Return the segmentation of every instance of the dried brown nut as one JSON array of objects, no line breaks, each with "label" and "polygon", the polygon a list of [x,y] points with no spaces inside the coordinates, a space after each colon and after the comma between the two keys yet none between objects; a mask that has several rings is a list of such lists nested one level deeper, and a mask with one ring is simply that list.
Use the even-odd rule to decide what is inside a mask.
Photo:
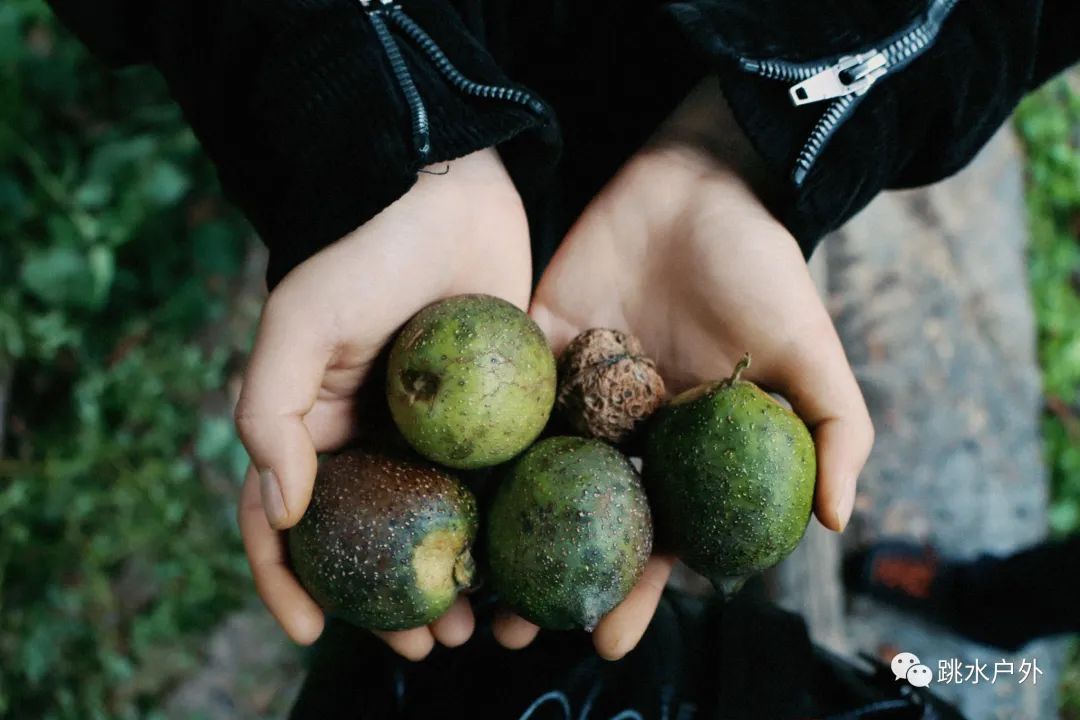
[{"label": "dried brown nut", "polygon": [[557,405],[571,426],[581,434],[619,444],[630,438],[643,420],[653,413],[663,403],[665,392],[664,383],[657,371],[653,360],[645,356],[640,341],[630,334],[616,330],[596,328],[581,333],[567,347],[560,360]]}]

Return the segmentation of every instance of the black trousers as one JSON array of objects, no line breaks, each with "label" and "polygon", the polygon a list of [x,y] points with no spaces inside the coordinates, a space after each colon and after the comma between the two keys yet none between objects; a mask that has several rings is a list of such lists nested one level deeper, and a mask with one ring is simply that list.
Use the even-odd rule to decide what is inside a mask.
[{"label": "black trousers", "polygon": [[1080,632],[1080,606],[1069,589],[1075,585],[1075,576],[1080,567],[1080,535],[1075,535],[1063,541],[1044,543],[1009,556],[983,556],[971,562],[949,564],[942,571],[933,589],[942,623],[980,642],[1011,650],[1017,649],[1035,638],[1059,634]]},{"label": "black trousers", "polygon": [[333,620],[312,653],[310,672],[291,716],[292,720],[412,718],[523,720],[682,720],[701,718],[770,720],[844,718],[963,720],[958,713],[923,691],[897,682],[887,667],[860,668],[810,644],[803,620],[764,601],[758,592],[746,591],[730,603],[710,602],[668,590],[640,646],[617,663],[600,660],[585,632],[545,632],[524,651],[508,651],[491,637],[490,620],[495,604],[489,599],[477,600],[478,632],[465,646],[455,649],[437,648],[428,659],[416,664],[401,659],[369,634]]}]

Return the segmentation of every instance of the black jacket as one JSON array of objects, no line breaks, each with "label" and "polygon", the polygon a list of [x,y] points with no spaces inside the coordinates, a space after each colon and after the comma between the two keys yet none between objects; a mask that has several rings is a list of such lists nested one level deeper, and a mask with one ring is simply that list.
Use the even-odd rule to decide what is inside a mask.
[{"label": "black jacket", "polygon": [[[773,209],[809,254],[818,240],[869,202],[880,189],[929,183],[965,165],[1027,92],[1078,57],[1080,45],[1068,36],[1080,25],[1080,4],[1072,0],[891,0],[885,3],[856,0],[576,0],[401,0],[400,10],[428,35],[439,52],[427,53],[379,0],[50,0],[57,13],[97,54],[117,64],[150,63],[160,70],[221,175],[222,185],[271,247],[271,285],[305,258],[363,223],[408,190],[421,166],[498,144],[530,212],[535,237],[550,247],[592,195],[704,73],[717,72],[736,117],[768,165],[789,188]],[[937,22],[924,50],[914,53],[843,108],[820,102],[795,108],[788,97],[789,77],[818,62],[885,46],[890,38],[909,50],[929,9]],[[842,121],[827,144],[812,131],[826,111]],[[418,100],[430,116],[426,148],[413,119]],[[796,170],[801,152],[824,148],[808,172]],[[441,52],[462,77],[438,71]],[[461,83],[461,78],[497,89],[485,92]]]}]

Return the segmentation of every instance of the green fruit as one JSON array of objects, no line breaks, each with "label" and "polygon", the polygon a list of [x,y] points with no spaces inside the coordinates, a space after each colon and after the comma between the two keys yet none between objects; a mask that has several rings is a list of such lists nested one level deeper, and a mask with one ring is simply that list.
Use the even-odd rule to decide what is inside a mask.
[{"label": "green fruit", "polygon": [[451,606],[459,591],[472,583],[473,561],[470,549],[477,530],[476,500],[466,487],[449,474],[422,461],[358,448],[339,455],[320,465],[310,505],[298,524],[287,533],[293,568],[305,588],[322,607],[365,629],[396,630],[424,626],[442,615]]},{"label": "green fruit", "polygon": [[736,579],[765,569],[779,562],[797,546],[808,524],[815,487],[816,461],[813,439],[802,421],[753,383],[739,379],[750,359],[748,354],[728,380],[697,387],[678,396],[656,414],[646,440],[643,471],[656,516],[658,535],[688,565],[713,580],[721,588],[737,585]]},{"label": "green fruit", "polygon": [[536,444],[515,462],[497,489],[486,527],[491,582],[503,602],[526,619],[546,629],[592,628],[629,593],[641,576],[652,548],[652,521],[642,482],[628,459],[602,441],[573,437],[553,437]]},{"label": "green fruit", "polygon": [[425,457],[453,468],[472,469],[505,462],[529,446],[544,428],[554,403],[556,383],[555,361],[542,330],[522,311],[504,300],[484,295],[462,295],[423,308],[403,329],[391,349],[387,380],[387,395],[393,419],[406,440]]}]

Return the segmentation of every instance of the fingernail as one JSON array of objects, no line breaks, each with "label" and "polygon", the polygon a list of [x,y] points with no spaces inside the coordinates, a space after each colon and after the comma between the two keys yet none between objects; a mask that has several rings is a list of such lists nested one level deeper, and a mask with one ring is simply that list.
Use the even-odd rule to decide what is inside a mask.
[{"label": "fingernail", "polygon": [[838,531],[842,532],[847,526],[853,511],[857,482],[857,478],[851,478],[845,485],[839,500],[835,506],[836,518],[838,525]]},{"label": "fingernail", "polygon": [[275,473],[271,468],[259,472],[261,496],[264,511],[272,527],[280,528],[287,519],[287,512],[281,488]]}]

